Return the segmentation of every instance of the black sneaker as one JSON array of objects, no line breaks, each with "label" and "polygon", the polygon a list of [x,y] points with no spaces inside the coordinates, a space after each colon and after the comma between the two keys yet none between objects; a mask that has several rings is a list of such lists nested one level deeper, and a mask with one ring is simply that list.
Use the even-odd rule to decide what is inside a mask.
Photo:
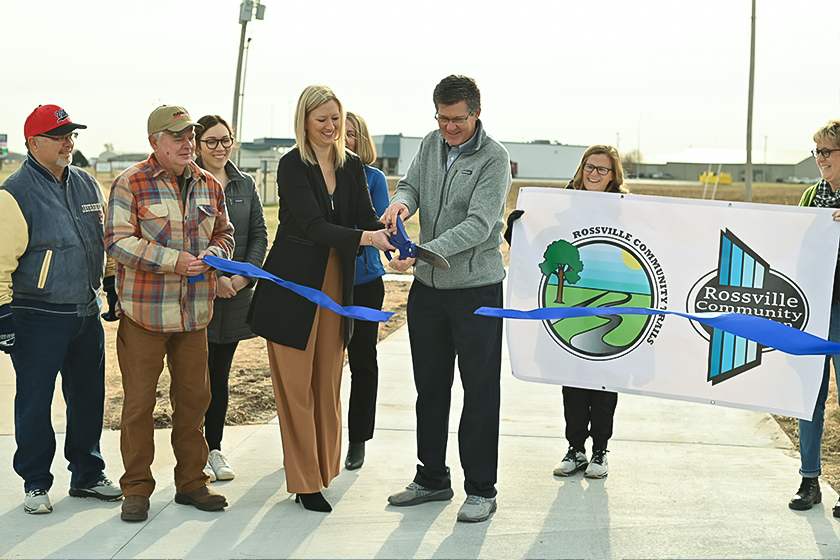
[{"label": "black sneaker", "polygon": [[584,474],[585,477],[590,478],[605,478],[608,474],[607,450],[594,450],[592,458]]},{"label": "black sneaker", "polygon": [[85,488],[70,488],[69,495],[73,497],[90,497],[105,501],[116,501],[122,499],[123,495],[120,487],[116,485],[106,477],[104,477],[91,487]]},{"label": "black sneaker", "polygon": [[588,463],[585,453],[581,452],[570,446],[567,453],[555,467],[554,472],[554,476],[570,476],[576,472],[586,467]]}]

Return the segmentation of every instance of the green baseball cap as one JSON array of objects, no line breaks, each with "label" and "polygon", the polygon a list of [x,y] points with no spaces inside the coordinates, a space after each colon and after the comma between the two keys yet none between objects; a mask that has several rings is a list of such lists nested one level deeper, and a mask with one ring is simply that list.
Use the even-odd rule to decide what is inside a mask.
[{"label": "green baseball cap", "polygon": [[180,106],[170,105],[164,105],[155,109],[150,115],[148,119],[148,134],[151,135],[160,132],[169,132],[174,134],[178,134],[191,127],[203,128],[201,125],[193,121],[186,109]]}]

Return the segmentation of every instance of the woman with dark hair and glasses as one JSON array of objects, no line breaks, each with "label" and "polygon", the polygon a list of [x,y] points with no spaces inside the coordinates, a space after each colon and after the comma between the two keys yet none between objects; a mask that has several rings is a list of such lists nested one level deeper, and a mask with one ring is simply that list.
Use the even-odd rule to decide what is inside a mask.
[{"label": "woman with dark hair and glasses", "polygon": [[[840,365],[840,354],[825,357],[822,380],[811,421],[799,419],[799,442],[801,463],[800,472],[802,479],[800,487],[789,503],[790,508],[796,510],[807,510],[820,503],[822,499],[818,478],[821,474],[821,448],[824,425],[824,416],[830,378],[830,361],[834,361],[835,371],[835,382],[838,383],[837,370]],[[832,214],[834,221],[840,221],[840,120],[831,120],[817,130],[813,137],[816,147],[812,152],[820,169],[821,179],[817,184],[810,187],[803,194],[799,206],[829,208],[837,209]],[[836,266],[830,315],[828,339],[833,342],[840,342],[840,266]],[[840,519],[840,502],[833,508],[833,516]]]},{"label": "woman with dark hair and glasses", "polygon": [[[359,321],[355,323],[353,336],[347,348],[348,358],[351,375],[351,384],[348,417],[349,442],[345,465],[348,470],[354,470],[363,466],[365,454],[365,442],[373,438],[378,382],[378,365],[377,361],[378,323],[374,322]],[[383,215],[389,204],[389,192],[386,178],[383,172],[371,166],[376,160],[376,150],[365,120],[355,113],[346,112],[346,147],[358,155],[363,164],[372,203],[378,215]],[[385,292],[383,278],[385,272],[380,253],[374,246],[366,246],[356,260],[356,266],[353,297],[354,304],[381,310],[383,305]]]},{"label": "woman with dark hair and glasses", "polygon": [[[228,381],[233,358],[239,341],[256,337],[245,322],[253,291],[253,281],[247,277],[219,272],[217,280],[217,291],[212,319],[207,328],[208,344],[208,365],[212,399],[205,416],[205,437],[210,451],[205,471],[212,481],[233,479],[236,474],[221,451],[221,443],[228,406]],[[235,230],[234,235],[235,246],[232,260],[249,263],[257,267],[262,267],[267,247],[267,234],[262,205],[254,180],[250,175],[241,172],[229,159],[235,144],[231,128],[225,119],[217,115],[206,115],[197,121],[203,128],[196,128],[196,163],[215,177],[224,188],[227,211]]]},{"label": "woman with dark hair and glasses", "polygon": [[[554,476],[569,476],[580,470],[585,469],[584,476],[591,478],[605,478],[608,474],[608,464],[606,456],[608,441],[612,435],[614,415],[617,403],[617,393],[613,392],[563,386],[564,423],[566,423],[565,435],[569,445],[568,451],[554,469]],[[605,145],[594,145],[586,150],[572,181],[567,185],[568,189],[622,193],[630,192],[623,186],[624,174],[618,151],[613,147]],[[585,442],[590,436],[593,440],[591,461],[586,459]]]}]

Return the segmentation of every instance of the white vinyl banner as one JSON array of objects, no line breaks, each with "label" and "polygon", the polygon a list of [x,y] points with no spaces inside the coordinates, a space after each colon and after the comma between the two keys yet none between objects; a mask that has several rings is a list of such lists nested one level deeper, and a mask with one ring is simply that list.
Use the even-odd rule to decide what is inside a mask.
[{"label": "white vinyl banner", "polygon": [[[832,210],[528,187],[521,189],[517,207],[525,212],[513,227],[506,307],[521,310],[554,307],[644,307],[688,313],[735,312],[768,318],[827,339],[832,289],[840,239],[840,223],[832,220]],[[507,320],[506,327],[513,374],[523,380],[694,401],[811,419],[825,361],[823,356],[793,356],[678,316],[607,315],[550,320]]]}]

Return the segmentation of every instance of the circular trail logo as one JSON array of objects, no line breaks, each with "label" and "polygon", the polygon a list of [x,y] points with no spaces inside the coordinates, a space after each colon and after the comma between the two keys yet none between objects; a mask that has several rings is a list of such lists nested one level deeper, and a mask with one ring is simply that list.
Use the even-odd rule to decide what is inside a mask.
[{"label": "circular trail logo", "polygon": [[[564,240],[553,241],[546,249],[543,262],[539,265],[542,273],[539,289],[539,300],[541,307],[624,307],[665,308],[666,299],[662,297],[666,292],[664,274],[657,260],[646,246],[625,232],[608,235],[585,235],[592,231],[612,233],[612,228],[594,228],[574,233],[575,243]],[[596,361],[615,359],[630,353],[644,341],[652,344],[661,327],[664,316],[623,315],[604,315],[543,321],[544,326],[555,341],[568,352],[587,360]]]}]

